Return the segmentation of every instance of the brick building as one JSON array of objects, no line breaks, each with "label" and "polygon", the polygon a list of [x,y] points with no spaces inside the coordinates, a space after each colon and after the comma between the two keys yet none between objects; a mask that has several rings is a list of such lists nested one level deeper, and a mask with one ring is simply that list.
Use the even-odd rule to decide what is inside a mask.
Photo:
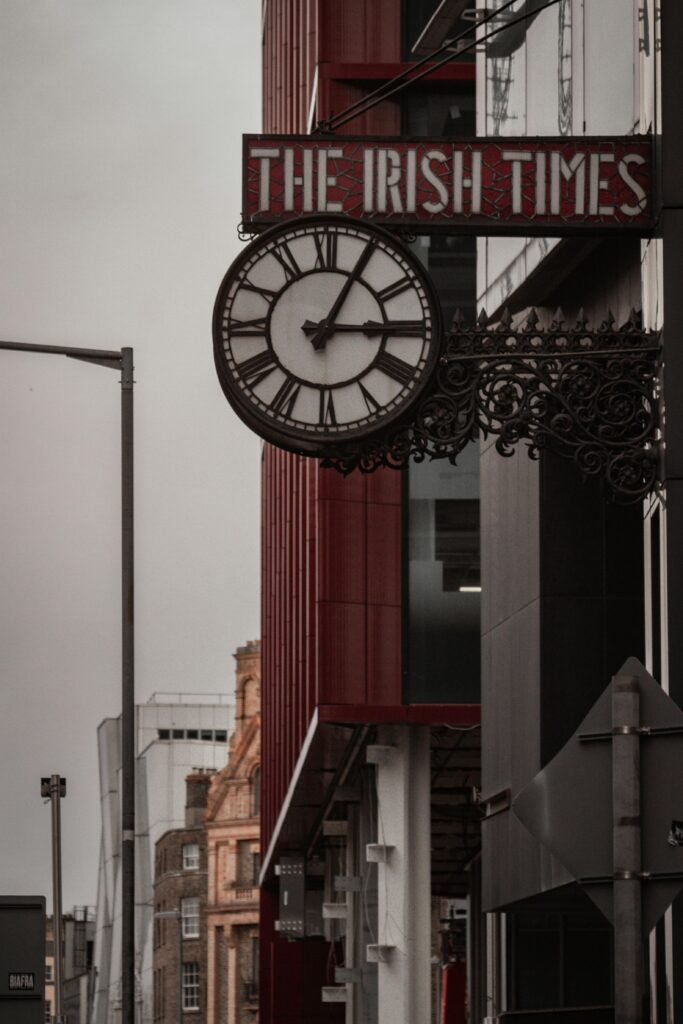
[{"label": "brick building", "polygon": [[260,865],[260,794],[260,706],[261,664],[260,641],[252,641],[236,651],[236,707],[235,730],[231,738],[228,764],[211,781],[206,818],[208,854],[208,898],[206,918],[208,955],[207,970],[207,1024],[258,1024],[258,877]]},{"label": "brick building", "polygon": [[[178,998],[182,999],[181,1024],[202,1024],[206,1019],[206,930],[203,925],[207,894],[207,847],[204,815],[212,772],[207,770],[188,775],[185,828],[167,831],[156,843],[155,852],[153,970],[154,1020],[166,1024],[178,1024]],[[182,963],[182,974],[179,984],[178,969],[179,956]]]}]

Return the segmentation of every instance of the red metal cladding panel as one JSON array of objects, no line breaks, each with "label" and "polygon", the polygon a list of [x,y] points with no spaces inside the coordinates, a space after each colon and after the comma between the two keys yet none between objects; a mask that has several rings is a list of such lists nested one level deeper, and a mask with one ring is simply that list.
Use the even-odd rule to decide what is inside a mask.
[{"label": "red metal cladding panel", "polygon": [[402,556],[401,531],[401,505],[367,503],[365,507],[367,515],[367,541],[364,558],[367,578],[366,600],[369,606],[378,605],[401,606]]},{"label": "red metal cladding panel", "polygon": [[350,704],[365,703],[366,693],[366,628],[367,609],[365,604],[326,602],[320,604],[318,613],[320,654],[319,699],[320,703]]},{"label": "red metal cladding panel", "polygon": [[318,601],[344,602],[362,604],[366,601],[366,504],[358,501],[338,501],[320,500],[319,505],[319,516],[321,541],[326,547],[321,551]]},{"label": "red metal cladding panel", "polygon": [[402,500],[402,487],[403,473],[391,470],[387,470],[370,474],[366,478],[368,500],[373,503],[387,503],[401,506]]},{"label": "red metal cladding panel", "polygon": [[367,608],[367,676],[366,699],[368,705],[396,705],[402,701],[402,610],[400,606],[370,605]]},{"label": "red metal cladding panel", "polygon": [[321,23],[322,37],[320,54],[323,61],[337,62],[350,60],[367,63],[374,63],[387,60],[396,60],[400,53],[400,4],[393,0],[346,0],[342,3],[327,0],[321,4]]},{"label": "red metal cladding panel", "polygon": [[365,502],[369,477],[355,471],[346,477],[332,469],[321,470],[320,477],[320,495],[321,499]]}]

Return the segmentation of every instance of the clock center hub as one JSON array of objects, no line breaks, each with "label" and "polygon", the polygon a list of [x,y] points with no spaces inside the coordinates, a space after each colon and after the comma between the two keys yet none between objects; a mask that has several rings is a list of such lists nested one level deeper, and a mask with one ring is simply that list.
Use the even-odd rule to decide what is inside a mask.
[{"label": "clock center hub", "polygon": [[[381,336],[369,337],[360,330],[331,332],[324,347],[316,350],[302,328],[305,321],[324,323],[347,280],[346,274],[327,271],[306,274],[283,291],[273,308],[270,321],[270,334],[272,347],[282,367],[294,376],[318,384],[332,386],[351,380],[363,373],[376,356],[381,344]],[[370,290],[361,281],[354,281],[336,318],[334,323],[361,325],[367,321],[383,321],[382,309]]]}]

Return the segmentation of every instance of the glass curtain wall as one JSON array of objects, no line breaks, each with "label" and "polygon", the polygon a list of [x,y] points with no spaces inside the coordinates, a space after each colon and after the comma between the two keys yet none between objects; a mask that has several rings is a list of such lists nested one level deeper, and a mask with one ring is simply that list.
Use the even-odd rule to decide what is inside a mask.
[{"label": "glass curtain wall", "polygon": [[[404,504],[406,579],[405,667],[404,698],[408,703],[478,703],[480,690],[479,457],[477,441],[462,453],[455,467],[444,461],[409,465]],[[454,235],[419,236],[411,246],[430,274],[441,300],[444,328],[448,330],[457,311],[470,323],[476,318],[476,239]],[[403,101],[403,132],[410,137],[472,137],[476,134],[474,81],[430,82],[427,87],[406,90]],[[433,12],[434,4],[412,4],[406,4],[405,59],[409,59],[410,48]]]}]

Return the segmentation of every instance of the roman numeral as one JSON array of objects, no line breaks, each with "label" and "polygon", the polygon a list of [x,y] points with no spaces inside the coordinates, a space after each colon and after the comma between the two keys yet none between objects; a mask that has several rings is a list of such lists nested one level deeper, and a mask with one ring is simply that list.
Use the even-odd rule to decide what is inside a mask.
[{"label": "roman numeral", "polygon": [[362,381],[359,381],[358,383],[369,413],[372,414],[380,410],[380,404],[372,393],[363,385]]},{"label": "roman numeral", "polygon": [[246,279],[242,284],[242,288],[246,290],[251,291],[259,295],[269,304],[273,301],[277,293],[273,290],[262,287],[253,283]]},{"label": "roman numeral", "polygon": [[290,417],[301,387],[301,386],[293,377],[287,377],[270,404],[274,412],[279,413],[286,417]]},{"label": "roman numeral", "polygon": [[328,390],[321,390],[320,396],[319,419],[320,425],[337,425],[336,417],[333,400],[332,392]]},{"label": "roman numeral", "polygon": [[286,242],[282,242],[272,250],[272,255],[278,260],[284,271],[287,282],[293,280],[301,275],[301,270],[291,250]]},{"label": "roman numeral", "polygon": [[381,351],[375,362],[375,367],[394,380],[403,385],[408,384],[412,379],[415,373],[415,367],[386,351]]},{"label": "roman numeral", "polygon": [[237,371],[241,378],[252,388],[256,387],[260,382],[270,375],[278,364],[274,354],[269,348],[263,352],[259,353],[237,365]]},{"label": "roman numeral", "polygon": [[406,275],[381,290],[377,294],[381,301],[385,302],[393,298],[412,287],[412,280]]},{"label": "roman numeral", "polygon": [[242,321],[234,319],[228,320],[227,327],[228,333],[233,337],[259,337],[265,335],[266,331],[266,317]]},{"label": "roman numeral", "polygon": [[316,232],[312,235],[316,249],[316,260],[315,269],[330,270],[334,270],[337,266],[338,244],[338,238],[336,233],[330,231],[325,233]]}]

